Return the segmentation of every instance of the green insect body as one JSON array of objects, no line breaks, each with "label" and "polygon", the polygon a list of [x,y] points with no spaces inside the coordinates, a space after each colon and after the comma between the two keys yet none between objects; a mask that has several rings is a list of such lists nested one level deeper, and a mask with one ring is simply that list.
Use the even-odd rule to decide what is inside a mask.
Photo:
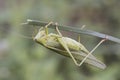
[{"label": "green insect body", "polygon": [[[40,44],[46,47],[47,48],[52,50],[58,53],[67,57],[72,58],[72,59],[77,66],[79,66],[83,63],[79,64],[77,63],[81,61],[86,57],[86,58],[87,59],[82,62],[86,61],[85,62],[99,68],[104,69],[105,69],[106,65],[97,59],[91,54],[88,53],[90,53],[81,43],[76,41],[76,40],[66,37],[63,37],[61,33],[59,31],[57,27],[56,28],[56,29],[58,33],[59,34],[51,33],[48,34],[48,28],[46,27],[52,23],[50,23],[44,27],[42,27],[34,38],[35,41]],[[86,56],[89,54],[89,55],[87,58]]]}]

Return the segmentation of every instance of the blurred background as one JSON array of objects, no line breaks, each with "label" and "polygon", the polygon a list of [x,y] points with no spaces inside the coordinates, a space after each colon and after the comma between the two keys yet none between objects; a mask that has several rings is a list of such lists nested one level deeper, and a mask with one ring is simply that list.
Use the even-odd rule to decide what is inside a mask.
[{"label": "blurred background", "polygon": [[[0,0],[0,80],[120,80],[120,44],[119,44],[109,41],[104,42],[102,45],[101,44],[93,54],[94,55],[100,60],[104,62],[107,66],[106,70],[101,70],[97,68],[90,65],[84,64],[80,67],[75,66],[72,60],[47,49],[44,47],[34,42],[32,39],[24,38],[23,34],[25,34],[30,35],[27,33],[31,33],[30,34],[35,31],[31,29],[31,26],[24,26],[24,29],[20,24],[24,22],[28,19],[38,20],[42,21],[49,22],[51,21],[56,22],[61,25],[66,25],[75,27],[81,27],[82,25],[86,25],[85,29],[88,29],[104,33],[120,38],[120,0]],[[81,34],[81,43],[83,43],[89,51],[102,39],[95,37]],[[76,39],[77,39],[77,34],[69,32],[62,32],[63,35],[66,36]],[[76,36],[74,37],[71,36]]]}]

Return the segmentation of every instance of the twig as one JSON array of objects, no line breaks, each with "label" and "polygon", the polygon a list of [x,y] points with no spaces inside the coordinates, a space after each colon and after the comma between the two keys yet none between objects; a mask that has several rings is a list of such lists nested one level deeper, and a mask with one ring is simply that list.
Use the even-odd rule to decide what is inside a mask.
[{"label": "twig", "polygon": [[[81,33],[84,34],[90,35],[102,38],[106,38],[107,36],[107,40],[109,40],[120,44],[120,39],[106,34],[100,33],[95,31],[89,30],[80,29],[68,26],[58,25],[59,29],[62,30],[73,32],[81,34]],[[28,19],[26,23],[22,23],[24,24],[36,26],[44,26],[48,24],[47,22],[38,21],[36,20],[32,20]],[[55,29],[55,24],[52,24],[52,26],[51,24],[49,28],[51,28]]]}]

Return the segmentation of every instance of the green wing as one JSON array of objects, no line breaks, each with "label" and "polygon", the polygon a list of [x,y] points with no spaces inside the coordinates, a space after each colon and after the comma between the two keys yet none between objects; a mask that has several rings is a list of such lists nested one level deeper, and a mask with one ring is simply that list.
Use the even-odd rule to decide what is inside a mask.
[{"label": "green wing", "polygon": [[[90,55],[85,61],[85,63],[87,63],[93,66],[97,67],[101,69],[105,69],[106,67],[106,65],[104,63],[97,59],[92,55]],[[83,52],[79,51],[71,51],[72,55],[74,56],[77,61],[81,61],[83,58],[87,56],[87,54]],[[59,54],[70,58],[69,53],[68,55],[67,51],[60,49],[48,46],[46,46],[47,48],[52,50],[58,53]]]}]

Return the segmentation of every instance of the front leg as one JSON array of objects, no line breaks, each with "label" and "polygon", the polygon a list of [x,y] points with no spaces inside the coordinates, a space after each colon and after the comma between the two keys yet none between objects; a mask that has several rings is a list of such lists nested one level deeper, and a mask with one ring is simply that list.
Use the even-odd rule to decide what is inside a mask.
[{"label": "front leg", "polygon": [[52,23],[53,25],[53,22],[49,22],[45,27],[45,32],[47,36],[48,34],[48,25],[49,27]]}]

